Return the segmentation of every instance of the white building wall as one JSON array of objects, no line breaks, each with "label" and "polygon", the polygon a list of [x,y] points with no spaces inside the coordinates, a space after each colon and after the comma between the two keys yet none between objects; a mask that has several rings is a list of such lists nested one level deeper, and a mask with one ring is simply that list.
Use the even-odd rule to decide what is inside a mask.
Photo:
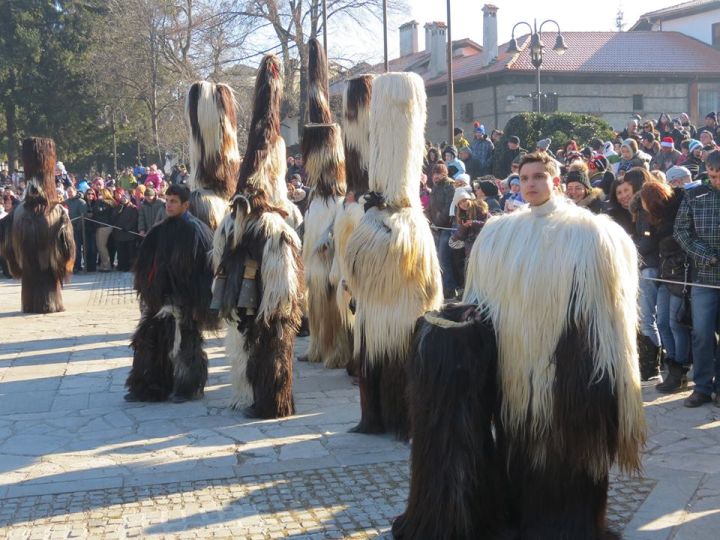
[{"label": "white building wall", "polygon": [[[688,83],[669,82],[654,84],[626,83],[620,84],[542,84],[542,91],[558,93],[558,112],[586,113],[599,116],[607,120],[616,129],[624,128],[629,117],[635,112],[641,114],[643,118],[656,120],[663,111],[672,117],[688,111]],[[492,87],[463,92],[456,92],[455,97],[456,110],[455,125],[464,129],[467,139],[472,138],[473,120],[466,121],[462,117],[463,104],[473,102],[474,119],[484,124],[488,134],[496,127],[503,129],[509,119],[520,113],[532,111],[532,101],[529,96],[536,88],[531,84],[504,84],[497,87],[497,126],[495,119]],[[436,144],[448,139],[447,122],[442,119],[442,106],[447,104],[447,97],[443,95],[428,97],[428,114],[426,137]],[[644,110],[633,112],[633,97],[636,93],[643,95]]]},{"label": "white building wall", "polygon": [[712,46],[712,24],[720,22],[720,8],[717,9],[676,19],[665,21],[654,26],[653,30],[672,31],[677,31],[702,41]]}]

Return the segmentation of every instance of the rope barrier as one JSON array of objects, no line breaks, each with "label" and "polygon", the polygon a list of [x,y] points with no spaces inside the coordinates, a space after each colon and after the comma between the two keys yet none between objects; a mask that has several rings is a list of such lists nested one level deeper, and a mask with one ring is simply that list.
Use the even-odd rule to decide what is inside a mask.
[{"label": "rope barrier", "polygon": [[[642,275],[640,279],[676,285],[685,285],[685,283],[677,281],[667,280],[656,278],[642,277]],[[696,287],[714,289],[720,290],[720,286],[707,285],[698,283],[688,282],[687,285],[689,287]]]},{"label": "rope barrier", "polygon": [[121,227],[117,227],[117,226],[97,221],[87,217],[83,216],[79,216],[70,220],[71,222],[79,219],[83,219],[85,221],[89,221],[101,225],[105,227],[109,227],[126,232],[144,239],[143,235],[142,235],[133,231],[126,230]]}]

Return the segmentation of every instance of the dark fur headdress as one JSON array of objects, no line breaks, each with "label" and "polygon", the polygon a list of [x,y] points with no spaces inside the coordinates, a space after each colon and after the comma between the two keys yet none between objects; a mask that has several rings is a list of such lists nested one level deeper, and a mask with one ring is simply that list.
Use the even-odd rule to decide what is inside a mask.
[{"label": "dark fur headdress", "polygon": [[345,195],[345,162],[340,129],[338,125],[333,123],[329,103],[327,61],[324,50],[317,39],[310,39],[309,44],[308,84],[308,116],[310,123],[305,125],[302,141],[302,152],[305,169],[308,175],[308,185],[315,188],[317,194],[323,197],[331,197],[335,195]]},{"label": "dark fur headdress", "polygon": [[253,111],[245,155],[241,165],[236,193],[263,191],[269,200],[276,189],[275,183],[278,173],[285,164],[284,145],[280,132],[280,106],[283,94],[283,85],[280,61],[276,55],[268,54],[263,59],[260,65],[255,84]]},{"label": "dark fur headdress", "polygon": [[22,157],[27,184],[24,199],[25,207],[32,212],[41,213],[45,212],[48,206],[58,202],[58,198],[54,175],[56,160],[56,148],[53,139],[47,138],[31,137],[22,141]]},{"label": "dark fur headdress", "polygon": [[343,98],[343,112],[344,120],[343,131],[344,149],[346,161],[346,174],[348,191],[353,191],[358,195],[367,192],[369,188],[368,172],[369,164],[369,143],[370,109],[374,76],[370,75],[361,75],[361,76],[348,80]]}]

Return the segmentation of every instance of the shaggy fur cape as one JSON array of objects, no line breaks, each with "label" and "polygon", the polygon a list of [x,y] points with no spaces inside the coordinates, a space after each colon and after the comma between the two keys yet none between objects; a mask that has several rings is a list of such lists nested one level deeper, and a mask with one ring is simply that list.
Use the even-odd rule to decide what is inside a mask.
[{"label": "shaggy fur cape", "polygon": [[208,360],[203,348],[202,331],[216,326],[217,320],[209,310],[211,297],[212,269],[210,254],[212,247],[212,232],[206,224],[188,213],[185,217],[168,218],[151,229],[141,244],[136,264],[134,285],[140,299],[142,308],[141,319],[131,342],[134,351],[132,368],[125,385],[136,399],[144,401],[164,401],[171,395],[183,399],[201,398],[207,378]]},{"label": "shaggy fur cape", "polygon": [[235,191],[240,160],[237,142],[237,125],[235,99],[232,89],[224,84],[217,84],[206,81],[199,81],[190,86],[185,105],[185,115],[190,134],[189,146],[191,167],[190,186],[192,190],[191,199],[191,212],[215,230],[227,212],[227,202]]},{"label": "shaggy fur cape", "polygon": [[[352,194],[354,200],[350,200],[346,197],[336,216],[333,228],[335,254],[330,276],[331,283],[336,289],[336,299],[342,323],[352,344],[352,330],[354,323],[354,316],[350,307],[351,296],[348,283],[349,268],[347,262],[347,250],[348,240],[362,218],[364,211],[361,199],[369,188],[368,172],[369,160],[369,122],[373,75],[363,75],[347,82],[343,103],[343,113],[344,121],[343,132],[344,150],[346,158],[346,179],[348,195]],[[358,368],[354,364],[348,365],[348,371],[354,374]]]},{"label": "shaggy fur cape", "polygon": [[431,232],[420,203],[417,182],[422,167],[423,139],[426,114],[426,97],[422,79],[413,73],[389,73],[375,78],[371,104],[370,147],[370,193],[365,204],[366,212],[348,240],[347,254],[348,284],[356,304],[354,343],[354,354],[360,367],[360,385],[362,418],[356,432],[392,432],[402,439],[408,436],[409,428],[405,395],[406,379],[405,372],[412,353],[411,341],[416,320],[427,311],[439,308],[442,302],[441,275]]},{"label": "shaggy fur cape", "polygon": [[410,367],[408,387],[409,404],[412,421],[411,480],[407,509],[393,524],[392,532],[395,538],[420,539],[455,539],[494,538],[502,522],[502,464],[498,458],[491,428],[491,421],[496,405],[496,382],[497,348],[492,326],[474,306],[451,304],[440,312],[430,312],[418,321],[416,337],[416,355]]},{"label": "shaggy fur cape", "polygon": [[[280,136],[279,109],[282,96],[281,64],[275,55],[267,55],[262,61],[256,82],[254,107],[247,149],[241,168],[237,191],[231,211],[214,235],[214,255],[217,274],[216,287],[224,279],[224,287],[215,291],[220,297],[220,315],[228,321],[226,350],[231,360],[231,373],[233,389],[231,408],[250,406],[249,414],[263,418],[283,417],[295,413],[292,393],[293,345],[300,323],[304,293],[300,238],[286,220],[288,214],[278,202],[283,193],[277,175],[284,167],[284,145]],[[243,285],[254,290],[259,301],[257,308],[238,307]],[[258,267],[254,280],[246,280],[246,269],[251,262]]]},{"label": "shaggy fur cape", "polygon": [[490,220],[474,245],[468,265],[465,302],[478,304],[487,312],[495,327],[499,346],[500,411],[496,423],[497,441],[507,466],[511,523],[522,537],[542,539],[601,538],[604,533],[609,469],[617,458],[621,471],[630,472],[640,470],[640,449],[646,440],[636,348],[638,268],[635,246],[621,228],[605,216],[596,216],[555,196],[545,204]]},{"label": "shaggy fur cape", "polygon": [[327,62],[322,46],[315,38],[309,41],[309,116],[311,123],[305,126],[302,142],[303,159],[307,175],[307,183],[312,189],[310,200],[304,223],[303,252],[307,297],[310,340],[308,360],[312,362],[324,362],[328,368],[347,367],[351,357],[351,346],[347,332],[343,329],[341,316],[336,301],[336,283],[331,283],[330,275],[334,257],[333,228],[337,214],[341,210],[345,191],[345,162],[340,129],[337,124],[331,124],[332,118],[328,102]]},{"label": "shaggy fur cape", "polygon": [[73,228],[66,211],[59,203],[54,178],[54,169],[57,158],[53,139],[29,138],[22,142],[22,155],[27,184],[23,201],[12,213],[3,220],[0,229],[0,252],[7,260],[10,271],[14,277],[21,278],[21,297],[22,311],[26,313],[52,313],[64,310],[61,291],[63,283],[72,271],[75,254]]}]

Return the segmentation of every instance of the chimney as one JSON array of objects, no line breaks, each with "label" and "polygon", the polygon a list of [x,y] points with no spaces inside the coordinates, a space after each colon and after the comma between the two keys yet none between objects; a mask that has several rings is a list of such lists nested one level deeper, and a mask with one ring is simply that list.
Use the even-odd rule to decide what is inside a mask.
[{"label": "chimney", "polygon": [[426,51],[430,53],[429,71],[431,76],[434,77],[446,72],[447,67],[446,33],[447,27],[444,22],[434,22],[425,24],[426,42]]},{"label": "chimney", "polygon": [[487,65],[497,58],[498,54],[498,46],[497,15],[498,7],[491,4],[485,4],[482,9],[483,13],[483,46],[484,64]]},{"label": "chimney", "polygon": [[414,20],[402,24],[399,28],[400,38],[400,56],[402,57],[416,53],[417,53],[419,48],[418,43],[418,22]]}]

